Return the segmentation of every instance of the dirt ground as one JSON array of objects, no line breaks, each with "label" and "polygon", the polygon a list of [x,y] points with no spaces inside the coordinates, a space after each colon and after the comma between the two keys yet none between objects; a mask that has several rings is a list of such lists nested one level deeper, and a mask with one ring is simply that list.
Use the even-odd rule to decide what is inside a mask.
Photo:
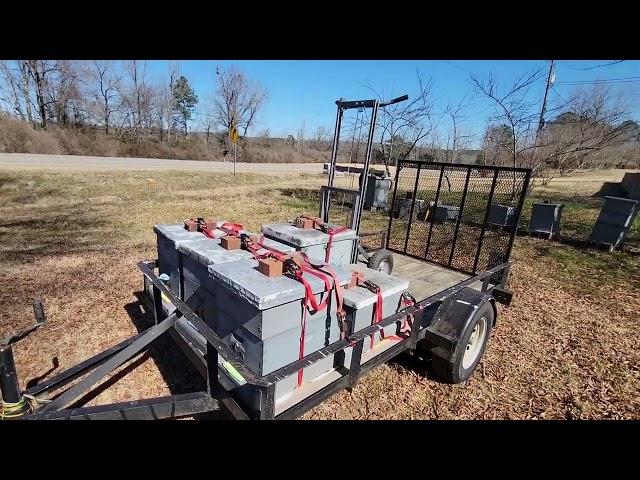
[{"label": "dirt ground", "polygon": [[[560,179],[533,193],[533,198],[563,200],[566,204],[563,220],[564,234],[561,242],[519,236],[515,242],[510,286],[516,294],[511,308],[499,308],[499,319],[483,361],[472,378],[464,384],[450,387],[433,380],[424,361],[405,355],[365,376],[352,393],[341,392],[303,416],[309,419],[339,419],[546,418],[640,418],[640,356],[635,338],[640,316],[640,235],[636,224],[628,252],[611,254],[586,248],[584,242],[600,208],[602,199],[591,196],[604,181],[620,177],[619,172],[594,172],[570,179]],[[323,176],[298,173],[296,177],[242,173],[235,178],[225,173],[156,172],[15,170],[4,168],[0,171],[0,336],[33,323],[32,298],[43,297],[49,324],[15,346],[15,357],[22,387],[52,373],[52,358],[58,358],[58,372],[149,326],[150,317],[137,299],[142,281],[135,262],[155,257],[154,223],[177,222],[195,214],[233,219],[256,231],[264,220],[285,221],[310,208],[309,200],[294,192],[317,188],[324,182]],[[200,378],[175,345],[165,340],[109,378],[89,404],[95,404],[191,391],[203,387]]]}]

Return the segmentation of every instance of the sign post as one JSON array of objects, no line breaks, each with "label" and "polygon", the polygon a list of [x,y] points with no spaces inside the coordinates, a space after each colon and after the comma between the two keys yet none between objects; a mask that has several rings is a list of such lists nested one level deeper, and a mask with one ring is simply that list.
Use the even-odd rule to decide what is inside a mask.
[{"label": "sign post", "polygon": [[236,175],[236,171],[237,149],[237,144],[239,136],[238,133],[236,126],[232,122],[229,132],[230,141],[234,144],[234,149],[233,172],[234,177]]}]

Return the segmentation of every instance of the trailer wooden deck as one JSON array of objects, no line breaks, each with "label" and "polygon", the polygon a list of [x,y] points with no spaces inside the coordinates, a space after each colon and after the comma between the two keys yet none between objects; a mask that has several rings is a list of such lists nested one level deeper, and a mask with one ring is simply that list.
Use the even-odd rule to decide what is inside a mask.
[{"label": "trailer wooden deck", "polygon": [[428,297],[446,289],[471,277],[470,275],[447,269],[446,267],[433,264],[404,255],[393,252],[394,266],[392,275],[405,278],[410,281],[409,290],[416,299],[420,300]]}]

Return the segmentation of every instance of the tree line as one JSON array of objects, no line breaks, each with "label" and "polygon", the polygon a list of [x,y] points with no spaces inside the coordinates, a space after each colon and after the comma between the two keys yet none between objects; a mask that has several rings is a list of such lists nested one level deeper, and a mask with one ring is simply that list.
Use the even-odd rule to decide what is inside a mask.
[{"label": "tree line", "polygon": [[[566,97],[556,95],[539,122],[540,102],[530,95],[532,86],[545,77],[542,69],[524,73],[506,84],[499,82],[491,75],[486,78],[470,75],[469,92],[462,98],[437,108],[432,82],[418,73],[408,101],[392,105],[379,112],[375,139],[374,162],[391,166],[404,159],[427,159],[452,163],[469,163],[470,146],[479,140],[482,144],[471,161],[485,165],[523,166],[532,168],[535,176],[543,180],[578,168],[638,165],[640,155],[640,125],[631,119],[626,99],[606,84],[577,87]],[[296,133],[277,140],[266,129],[249,140],[246,135],[256,126],[256,117],[268,98],[266,90],[236,67],[225,71],[219,67],[211,75],[212,95],[200,98],[176,62],[169,62],[164,80],[152,79],[147,61],[0,60],[0,104],[2,109],[38,129],[46,130],[52,125],[68,129],[99,128],[120,142],[139,143],[151,137],[168,144],[186,138],[196,115],[198,132],[209,147],[210,138],[215,135],[223,151],[229,147],[227,133],[234,124],[241,136],[241,151],[247,151],[251,146],[265,150],[287,149],[297,155],[288,161],[315,155],[314,160],[322,160],[330,148],[332,131],[323,126],[313,131],[306,131],[304,121]],[[344,122],[339,161],[360,161],[364,151],[360,144],[367,133],[366,113],[357,113],[352,122]],[[494,110],[480,138],[467,128],[470,107],[481,99],[487,100]],[[372,95],[382,100],[399,92],[384,92],[368,86]],[[260,162],[280,159],[263,153]]]},{"label": "tree line", "polygon": [[[159,140],[171,142],[172,136],[179,135],[186,136],[197,105],[203,103],[175,62],[170,62],[165,81],[151,80],[148,62],[135,60],[127,61],[18,60],[12,61],[2,60],[0,64],[0,99],[5,111],[37,128],[46,129],[53,124],[64,127],[98,126],[121,141],[137,142],[150,133],[156,134]],[[224,71],[218,68],[215,77],[215,96],[205,105],[202,125],[209,136],[215,124],[228,128],[234,123],[245,135],[266,98],[266,92],[260,86],[249,81],[239,69]]]}]

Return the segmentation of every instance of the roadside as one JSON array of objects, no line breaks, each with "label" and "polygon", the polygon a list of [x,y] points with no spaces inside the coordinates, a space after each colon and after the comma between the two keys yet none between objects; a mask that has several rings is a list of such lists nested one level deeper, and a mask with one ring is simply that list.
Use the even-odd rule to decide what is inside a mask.
[{"label": "roadside", "polygon": [[[0,168],[12,170],[29,169],[87,170],[175,170],[213,172],[233,172],[233,161],[199,161],[144,158],[106,157],[71,155],[56,155],[12,153],[0,153]],[[287,174],[310,173],[318,174],[322,172],[323,163],[245,163],[237,162],[236,167],[236,172],[258,172]]]}]

